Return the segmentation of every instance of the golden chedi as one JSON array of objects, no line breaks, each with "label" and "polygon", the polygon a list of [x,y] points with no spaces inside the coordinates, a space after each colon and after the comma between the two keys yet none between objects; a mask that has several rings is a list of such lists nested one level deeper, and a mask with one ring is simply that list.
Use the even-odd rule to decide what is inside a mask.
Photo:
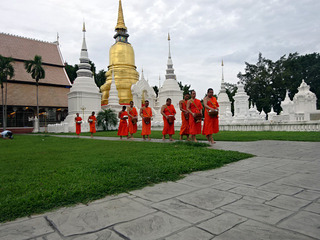
[{"label": "golden chedi", "polygon": [[132,99],[131,86],[136,83],[139,79],[139,74],[136,70],[134,52],[133,48],[128,41],[127,27],[125,26],[122,9],[121,0],[119,0],[119,4],[118,19],[117,24],[115,29],[116,33],[114,36],[115,40],[115,44],[111,46],[109,54],[109,63],[108,70],[106,74],[107,78],[105,84],[101,86],[102,98],[102,105],[108,105],[109,92],[112,79],[112,71],[114,71],[115,82],[118,93],[119,101],[120,104],[128,104]]}]

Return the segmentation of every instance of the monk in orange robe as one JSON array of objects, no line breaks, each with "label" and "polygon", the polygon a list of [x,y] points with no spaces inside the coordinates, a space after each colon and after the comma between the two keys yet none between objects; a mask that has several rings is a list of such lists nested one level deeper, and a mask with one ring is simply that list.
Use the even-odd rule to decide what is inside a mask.
[{"label": "monk in orange robe", "polygon": [[76,113],[75,121],[76,125],[76,133],[78,136],[79,138],[81,131],[82,118],[79,116],[79,113]]},{"label": "monk in orange robe", "polygon": [[168,133],[169,137],[169,141],[173,141],[172,135],[175,133],[174,127],[174,123],[176,112],[175,108],[174,107],[171,103],[171,99],[169,97],[166,101],[166,104],[161,107],[161,113],[163,116],[164,127],[162,132],[163,136],[162,140],[165,140],[165,137]]},{"label": "monk in orange robe", "polygon": [[[133,101],[130,101],[130,106],[128,108],[128,114],[129,118],[128,123],[128,130],[130,134],[130,138],[133,139],[133,134],[137,132],[137,126],[138,114],[136,108],[135,109]],[[129,139],[129,136],[128,137]]]},{"label": "monk in orange robe", "polygon": [[181,100],[179,103],[179,107],[181,111],[181,115],[182,123],[180,130],[180,140],[182,140],[184,135],[188,136],[187,137],[188,142],[189,140],[189,113],[187,110],[187,103],[189,99],[190,95],[188,93],[184,95],[184,100]]},{"label": "monk in orange robe", "polygon": [[89,116],[88,121],[90,125],[90,128],[91,138],[93,138],[93,133],[96,133],[96,122],[95,111],[94,113],[93,111],[91,116]]},{"label": "monk in orange robe", "polygon": [[216,98],[214,97],[213,96],[213,89],[209,88],[207,92],[207,96],[205,97],[203,101],[205,109],[205,116],[202,134],[206,136],[207,140],[212,144],[216,142],[213,139],[213,133],[218,133],[219,131],[219,123],[218,116],[213,116],[215,117],[209,116],[208,110],[209,111],[219,110],[219,105]]},{"label": "monk in orange robe", "polygon": [[122,109],[123,110],[119,112],[118,117],[120,120],[118,131],[117,135],[121,137],[119,138],[122,139],[122,136],[128,136],[128,123],[127,125],[128,114],[126,110],[126,106],[123,106]]},{"label": "monk in orange robe", "polygon": [[151,132],[151,124],[152,110],[149,106],[149,102],[147,99],[145,102],[145,106],[140,109],[140,115],[142,118],[142,130],[141,135],[142,135],[144,140],[146,140],[146,135],[148,138],[148,140],[151,140],[150,136]]},{"label": "monk in orange robe", "polygon": [[191,98],[192,99],[188,100],[187,106],[187,110],[190,112],[189,119],[190,132],[192,141],[197,142],[196,137],[197,134],[201,134],[202,114],[202,108],[203,108],[200,100],[196,99],[196,93],[193,89],[191,92]]}]

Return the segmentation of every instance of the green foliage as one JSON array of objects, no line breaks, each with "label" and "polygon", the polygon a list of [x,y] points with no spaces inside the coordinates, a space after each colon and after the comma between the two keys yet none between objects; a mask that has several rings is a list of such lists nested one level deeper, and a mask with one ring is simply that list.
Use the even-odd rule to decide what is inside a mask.
[{"label": "green foliage", "polygon": [[210,149],[181,144],[169,144],[146,142],[112,141],[100,141],[85,139],[77,139],[36,136],[17,135],[13,141],[0,141],[0,147],[2,151],[0,157],[0,222],[7,221],[60,207],[78,203],[84,203],[110,195],[126,192],[160,182],[179,180],[183,174],[220,167],[226,164],[250,157],[253,155],[243,153]]},{"label": "green foliage", "polygon": [[152,87],[155,93],[156,93],[156,97],[158,97],[159,90],[158,85],[157,87],[156,85]]},{"label": "green foliage", "polygon": [[25,68],[28,73],[30,73],[32,78],[36,80],[36,84],[38,85],[39,80],[45,78],[45,72],[42,66],[42,57],[37,55],[36,54],[33,60],[29,60],[25,61]]},{"label": "green foliage", "polygon": [[110,109],[106,109],[108,110],[103,110],[98,113],[97,118],[97,122],[98,126],[103,127],[104,132],[106,129],[107,131],[111,128],[115,126],[116,126],[118,119],[117,120],[117,115],[114,110]]},{"label": "green foliage", "polygon": [[[7,82],[8,78],[11,79],[14,75],[14,68],[12,64],[14,62],[12,58],[2,57],[4,56],[0,55],[0,80],[2,99],[2,125],[4,130],[6,129],[7,117]],[[5,82],[5,97],[4,94],[4,87],[3,83]]]},{"label": "green foliage", "polygon": [[[96,69],[95,64],[91,61],[89,61],[90,66],[91,64],[91,68],[90,70],[92,71],[95,82],[95,83],[99,89],[105,82],[106,80],[106,71],[103,70],[103,69],[96,73]],[[73,84],[75,79],[77,78],[77,72],[79,69],[78,64],[73,65],[75,66],[70,65],[67,63],[65,63],[65,69],[69,78],[70,82]]]},{"label": "green foliage", "polygon": [[289,95],[292,99],[297,92],[298,88],[304,78],[306,84],[310,85],[310,90],[316,94],[318,100],[317,103],[317,108],[320,108],[320,56],[318,53],[308,54],[299,57],[298,53],[289,54],[287,58],[285,55],[275,62],[271,60],[264,58],[260,52],[257,64],[250,64],[246,62],[245,73],[239,73],[238,76],[241,82],[245,84],[245,90],[249,96],[249,103],[257,106],[258,111],[264,110],[267,114],[273,108],[275,112],[280,113],[282,109],[281,107],[281,103],[284,99],[287,91],[289,91]]},{"label": "green foliage", "polygon": [[189,94],[190,89],[191,85],[186,85],[188,84],[183,85],[181,81],[179,82],[178,83],[180,88],[183,92],[183,95],[188,94]]},{"label": "green foliage", "polygon": [[77,76],[77,73],[75,72],[77,72],[79,68],[78,69],[78,65],[75,64],[74,66],[70,65],[67,63],[65,63],[65,69],[69,78],[70,81],[73,85],[73,83]]},{"label": "green foliage", "polygon": [[[231,111],[233,116],[234,114],[234,100],[233,96],[234,98],[236,91],[237,93],[237,86],[236,84],[226,83],[225,82],[225,86],[226,92],[231,103]],[[219,102],[219,99],[218,100]]]},{"label": "green foliage", "polygon": [[97,73],[99,74],[96,74],[95,78],[95,82],[99,89],[106,81],[106,71],[102,70],[101,70]]}]

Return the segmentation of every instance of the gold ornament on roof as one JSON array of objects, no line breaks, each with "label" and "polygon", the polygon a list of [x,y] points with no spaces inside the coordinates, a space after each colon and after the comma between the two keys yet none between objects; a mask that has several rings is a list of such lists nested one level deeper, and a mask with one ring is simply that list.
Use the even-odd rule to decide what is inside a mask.
[{"label": "gold ornament on roof", "polygon": [[116,28],[115,26],[115,30],[120,29],[122,29],[127,30],[127,26],[126,28],[123,15],[123,12],[122,7],[121,0],[119,0],[118,18]]}]

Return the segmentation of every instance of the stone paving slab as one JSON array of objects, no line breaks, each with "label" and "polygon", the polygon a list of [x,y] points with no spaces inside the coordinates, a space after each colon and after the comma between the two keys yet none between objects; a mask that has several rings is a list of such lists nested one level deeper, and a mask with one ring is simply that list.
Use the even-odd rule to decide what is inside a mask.
[{"label": "stone paving slab", "polygon": [[125,223],[117,225],[113,228],[118,232],[119,232],[123,235],[132,240],[137,240],[146,239],[151,240],[160,238],[186,227],[191,225],[185,221],[179,219],[164,213],[158,212],[157,213],[151,214],[142,218],[137,219],[130,222]]},{"label": "stone paving slab", "polygon": [[216,217],[206,221],[197,226],[203,229],[204,229],[213,234],[218,235],[230,229],[236,225],[240,223],[244,222],[248,219],[231,213],[224,213]]},{"label": "stone paving slab", "polygon": [[272,182],[267,184],[266,184],[258,188],[260,190],[262,190],[275,193],[289,195],[293,195],[303,191],[303,188],[291,186],[279,184]]},{"label": "stone paving slab", "polygon": [[286,184],[286,185],[299,187],[312,190],[320,190],[319,178],[311,176],[310,175],[310,174],[297,173],[297,174],[292,175],[281,179],[274,182],[281,184]]},{"label": "stone paving slab", "polygon": [[207,219],[212,218],[216,215],[210,211],[206,211],[193,206],[188,204],[186,204],[176,199],[171,199],[159,203],[153,204],[152,207],[162,211],[166,212],[171,215],[184,219],[188,222],[192,223],[196,223]]},{"label": "stone paving slab", "polygon": [[283,228],[295,231],[306,235],[318,239],[320,238],[320,215],[318,214],[311,213],[311,212],[302,211],[300,212],[299,212],[295,215],[287,219],[279,224],[280,227]]},{"label": "stone paving slab", "polygon": [[172,198],[182,194],[196,190],[196,188],[182,184],[177,183],[173,182],[167,182],[165,183],[161,183],[154,186],[149,187],[145,187],[144,189],[132,191],[129,193],[131,194],[142,198],[148,200],[155,202],[161,201],[163,200]]},{"label": "stone paving slab", "polygon": [[290,210],[292,211],[296,211],[305,206],[306,206],[312,202],[305,200],[289,196],[281,195],[280,195],[270,201],[266,201],[265,204],[272,206],[278,207],[284,209]]},{"label": "stone paving slab", "polygon": [[209,210],[213,210],[222,206],[233,202],[241,198],[241,196],[236,194],[231,193],[217,190],[208,188],[204,189],[177,197],[180,201],[184,202],[202,209]]},{"label": "stone paving slab", "polygon": [[23,240],[28,239],[33,237],[37,237],[42,235],[54,232],[54,231],[49,225],[47,221],[43,218],[38,217],[40,218],[28,219],[24,221],[18,221],[11,224],[9,223],[1,225],[0,226],[0,240]]},{"label": "stone paving slab", "polygon": [[165,240],[207,240],[212,239],[213,235],[207,232],[195,227],[192,227],[185,230],[171,236],[165,238]]},{"label": "stone paving slab", "polygon": [[312,238],[290,231],[285,230],[269,225],[250,220],[246,222],[241,224],[218,236],[213,238],[213,240],[267,240],[265,239],[272,240],[312,240]]},{"label": "stone paving slab", "polygon": [[241,186],[234,188],[228,191],[230,192],[245,196],[249,196],[259,198],[266,200],[270,200],[278,196],[278,194],[273,193],[265,191],[259,190],[249,187],[244,186]]},{"label": "stone paving slab", "polygon": [[320,199],[320,190],[319,192],[306,190],[304,190],[294,195],[295,197],[304,199],[309,200],[313,200]]},{"label": "stone paving slab", "polygon": [[263,204],[251,201],[245,200],[240,200],[238,201],[230,204],[221,208],[225,210],[235,213],[239,215],[259,221],[266,223],[272,224],[276,224],[277,223],[281,220],[293,214],[294,212],[292,211],[281,209]]},{"label": "stone paving slab", "polygon": [[132,220],[150,213],[154,212],[155,210],[146,207],[128,198],[121,198],[100,204],[91,205],[81,208],[73,209],[71,208],[59,213],[51,214],[48,215],[48,218],[64,236],[67,236],[100,230],[116,223]]}]

